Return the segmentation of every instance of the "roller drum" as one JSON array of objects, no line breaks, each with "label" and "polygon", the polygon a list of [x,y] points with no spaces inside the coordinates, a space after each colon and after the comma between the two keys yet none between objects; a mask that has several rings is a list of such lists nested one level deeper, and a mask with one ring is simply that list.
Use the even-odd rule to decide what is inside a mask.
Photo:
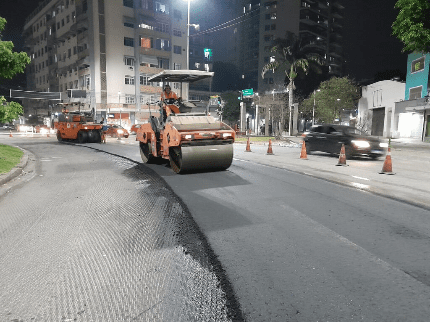
[{"label": "roller drum", "polygon": [[222,144],[218,145],[204,145],[192,146],[187,145],[170,149],[170,163],[172,168],[176,173],[180,173],[196,171],[224,170],[230,167],[233,157],[233,144]]}]

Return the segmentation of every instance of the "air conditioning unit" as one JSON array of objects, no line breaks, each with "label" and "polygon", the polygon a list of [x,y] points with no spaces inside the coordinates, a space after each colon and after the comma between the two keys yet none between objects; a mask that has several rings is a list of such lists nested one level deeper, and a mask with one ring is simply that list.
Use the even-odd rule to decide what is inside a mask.
[{"label": "air conditioning unit", "polygon": [[129,66],[128,69],[130,70],[134,70],[134,67],[133,66]]}]

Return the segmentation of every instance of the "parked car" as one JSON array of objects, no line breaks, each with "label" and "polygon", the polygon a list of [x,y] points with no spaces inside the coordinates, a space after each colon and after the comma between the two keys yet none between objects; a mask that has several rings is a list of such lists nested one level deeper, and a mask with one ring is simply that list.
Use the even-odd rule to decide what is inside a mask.
[{"label": "parked car", "polygon": [[131,126],[130,133],[132,134],[136,134],[138,130],[142,125],[143,124],[135,124]]},{"label": "parked car", "polygon": [[107,124],[107,129],[104,131],[106,135],[108,135],[112,137],[117,137],[115,138],[121,137],[128,138],[129,136],[129,132],[124,128],[120,125],[114,124]]},{"label": "parked car", "polygon": [[347,158],[353,156],[367,156],[376,159],[385,154],[388,146],[386,142],[382,142],[379,138],[370,136],[358,129],[348,126],[328,124],[313,126],[308,133],[303,136],[303,140],[305,141],[307,154],[310,154],[315,151],[327,152],[333,154],[339,154],[343,143],[345,146],[345,154]]}]

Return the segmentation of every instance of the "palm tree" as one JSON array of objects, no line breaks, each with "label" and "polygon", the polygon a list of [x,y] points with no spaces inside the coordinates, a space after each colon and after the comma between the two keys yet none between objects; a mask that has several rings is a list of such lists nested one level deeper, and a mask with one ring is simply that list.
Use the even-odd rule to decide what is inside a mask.
[{"label": "palm tree", "polygon": [[310,69],[312,69],[321,74],[321,67],[323,59],[321,55],[315,52],[315,48],[310,45],[302,45],[301,39],[295,34],[289,31],[287,31],[285,38],[278,38],[274,40],[274,45],[271,50],[271,52],[276,53],[275,59],[263,67],[262,72],[262,78],[264,79],[266,72],[270,70],[274,71],[280,68],[285,68],[286,80],[288,79],[288,83],[287,87],[289,94],[289,134],[291,137],[291,123],[292,105],[294,101],[294,80],[299,74],[303,74],[307,75]]}]

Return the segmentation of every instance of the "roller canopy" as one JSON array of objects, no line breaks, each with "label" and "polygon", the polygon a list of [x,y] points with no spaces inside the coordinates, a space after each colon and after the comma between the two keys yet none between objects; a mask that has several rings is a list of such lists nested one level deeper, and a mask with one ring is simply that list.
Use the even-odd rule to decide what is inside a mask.
[{"label": "roller canopy", "polygon": [[195,70],[165,70],[149,78],[148,81],[153,82],[193,82],[208,78],[213,77],[214,73],[210,72]]}]

